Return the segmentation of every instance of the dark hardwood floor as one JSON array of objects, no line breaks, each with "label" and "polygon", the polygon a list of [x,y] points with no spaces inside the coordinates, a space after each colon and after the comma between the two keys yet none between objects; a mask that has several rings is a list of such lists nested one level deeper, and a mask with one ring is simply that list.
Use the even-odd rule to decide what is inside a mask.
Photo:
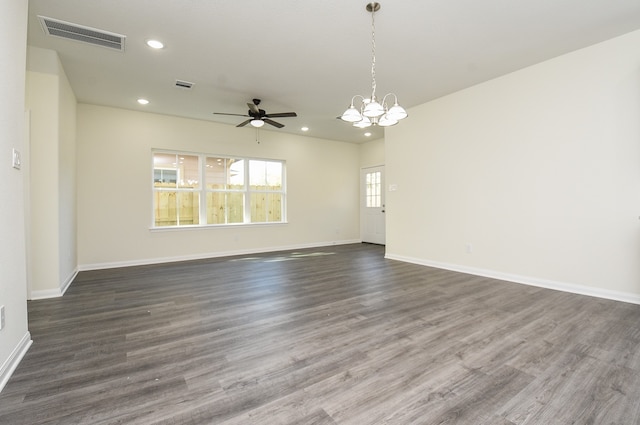
[{"label": "dark hardwood floor", "polygon": [[545,425],[578,424],[634,425],[640,423],[640,306],[499,281],[384,259],[384,247],[357,244],[295,251],[86,272],[80,273],[63,298],[29,302],[29,325],[34,343],[0,396],[0,424],[341,424],[392,424]]}]

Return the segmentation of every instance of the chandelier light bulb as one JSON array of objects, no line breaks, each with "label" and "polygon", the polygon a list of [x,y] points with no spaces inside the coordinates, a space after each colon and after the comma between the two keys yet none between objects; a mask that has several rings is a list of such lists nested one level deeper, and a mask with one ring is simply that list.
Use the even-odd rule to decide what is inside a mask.
[{"label": "chandelier light bulb", "polygon": [[363,116],[361,120],[353,123],[353,126],[359,128],[366,128],[372,125],[372,121],[368,118],[369,117]]},{"label": "chandelier light bulb", "polygon": [[378,103],[373,97],[373,100],[365,106],[363,113],[363,115],[370,118],[374,117],[378,117],[384,114],[384,109],[380,103]]},{"label": "chandelier light bulb", "polygon": [[249,123],[254,127],[259,128],[263,126],[264,125],[264,121],[260,119],[254,119]]},{"label": "chandelier light bulb", "polygon": [[382,127],[392,126],[398,123],[398,120],[394,119],[389,116],[389,113],[382,115],[378,120],[377,124]]},{"label": "chandelier light bulb", "polygon": [[357,122],[361,120],[362,120],[362,116],[359,111],[359,110],[355,108],[353,104],[351,104],[349,108],[342,114],[341,119],[347,122]]},{"label": "chandelier light bulb", "polygon": [[404,108],[401,106],[396,102],[389,110],[386,115],[390,118],[395,120],[397,121],[406,118],[408,115]]}]

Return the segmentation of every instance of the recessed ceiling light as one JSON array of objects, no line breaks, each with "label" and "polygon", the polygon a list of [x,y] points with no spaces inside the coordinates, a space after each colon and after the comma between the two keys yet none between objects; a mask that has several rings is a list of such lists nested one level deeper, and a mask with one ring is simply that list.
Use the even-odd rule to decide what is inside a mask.
[{"label": "recessed ceiling light", "polygon": [[143,98],[140,98],[136,101],[140,104],[142,105],[146,105],[150,102],[148,100]]},{"label": "recessed ceiling light", "polygon": [[305,127],[307,126],[303,127],[302,126],[301,131],[305,132],[309,130],[309,127]]},{"label": "recessed ceiling light", "polygon": [[369,132],[365,132],[367,133],[364,133],[364,136],[369,137],[373,134]]},{"label": "recessed ceiling light", "polygon": [[164,44],[161,42],[157,40],[148,40],[146,43],[148,46],[154,49],[160,49],[164,48]]}]

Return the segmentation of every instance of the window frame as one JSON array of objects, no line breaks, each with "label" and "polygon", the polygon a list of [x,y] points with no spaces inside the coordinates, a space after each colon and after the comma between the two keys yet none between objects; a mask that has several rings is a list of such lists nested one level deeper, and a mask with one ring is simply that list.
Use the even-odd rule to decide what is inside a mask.
[{"label": "window frame", "polygon": [[[237,155],[204,153],[158,149],[151,149],[151,188],[152,192],[151,209],[151,223],[150,230],[162,230],[195,229],[211,227],[258,226],[287,224],[287,194],[286,161],[281,159],[250,157]],[[199,217],[198,224],[188,224],[156,225],[156,192],[179,192],[188,192],[197,194],[199,205]],[[156,154],[195,156],[198,160],[198,171],[199,181],[196,188],[185,188],[176,183],[176,188],[160,188],[155,185],[156,170],[175,169],[155,165],[155,158]],[[206,167],[208,158],[244,161],[243,189],[233,188],[215,189],[209,188],[206,179]],[[225,214],[225,223],[207,223],[207,197],[208,193],[241,193],[243,200],[242,222],[226,222],[228,216]],[[281,172],[281,189],[269,190],[264,189],[256,190],[251,188],[251,161],[258,161],[270,163],[279,163]],[[251,199],[253,194],[273,194],[280,195],[280,221],[251,221],[252,215]],[[180,179],[180,170],[176,169],[176,180]]]}]

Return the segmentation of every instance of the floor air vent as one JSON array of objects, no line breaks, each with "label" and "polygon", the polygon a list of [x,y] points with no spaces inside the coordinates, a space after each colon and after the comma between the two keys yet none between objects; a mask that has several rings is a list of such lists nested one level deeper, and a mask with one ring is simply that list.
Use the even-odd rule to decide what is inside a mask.
[{"label": "floor air vent", "polygon": [[125,42],[126,36],[97,29],[79,25],[46,17],[42,16],[38,16],[43,29],[47,35],[68,39],[100,46],[121,51],[125,51]]}]

